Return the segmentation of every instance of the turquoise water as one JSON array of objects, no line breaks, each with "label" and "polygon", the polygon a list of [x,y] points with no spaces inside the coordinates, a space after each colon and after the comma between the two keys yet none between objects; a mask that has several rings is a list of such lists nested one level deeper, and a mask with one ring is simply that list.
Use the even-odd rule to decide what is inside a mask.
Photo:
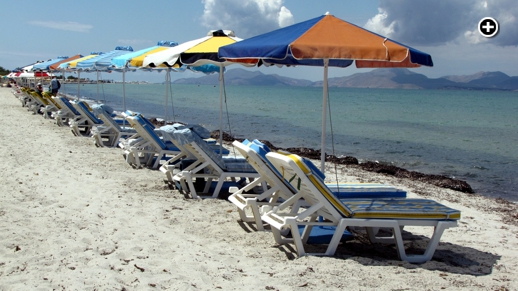
[{"label": "turquoise water", "polygon": [[[480,194],[518,201],[518,152],[515,148],[518,143],[518,92],[484,91],[364,89],[330,88],[331,113],[335,155],[350,155],[362,160],[380,161],[424,173],[445,175],[465,180]],[[302,146],[319,149],[320,143],[322,108],[322,88],[247,86],[226,86],[227,100],[224,109],[224,131],[231,131],[235,137],[265,139],[280,147]],[[219,86],[171,85],[172,95],[168,99],[168,119],[202,124],[210,129],[219,129]],[[141,112],[149,117],[165,117],[165,85],[148,85],[126,84],[126,108]],[[103,84],[98,98],[96,85],[81,85],[81,95],[95,99],[101,99],[118,111],[122,109],[122,84]],[[330,128],[328,124],[328,138],[326,152],[332,153]],[[68,92],[77,94],[77,85],[67,85]]]}]

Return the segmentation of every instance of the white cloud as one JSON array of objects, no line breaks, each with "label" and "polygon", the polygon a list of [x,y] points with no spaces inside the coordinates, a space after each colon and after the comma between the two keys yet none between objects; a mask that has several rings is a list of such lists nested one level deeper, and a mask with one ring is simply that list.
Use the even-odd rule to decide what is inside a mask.
[{"label": "white cloud", "polygon": [[67,22],[47,21],[30,21],[29,24],[55,29],[72,31],[79,32],[88,33],[93,27],[92,25],[86,24],[82,24],[75,22]]},{"label": "white cloud", "polygon": [[245,38],[253,36],[293,24],[294,20],[290,10],[283,5],[284,0],[201,0],[204,5],[204,13],[202,17],[202,24],[210,30],[215,29],[224,29],[233,30],[238,37]]},{"label": "white cloud", "polygon": [[[365,27],[378,33],[410,45],[441,45],[451,42],[461,43],[465,42],[473,44],[489,43],[499,46],[518,46],[518,7],[515,0],[467,0],[445,1],[420,1],[417,5],[414,0],[381,0],[379,6],[379,13],[367,21]],[[500,33],[493,38],[487,39],[480,37],[477,26],[480,20],[485,17],[493,17],[500,23]]]},{"label": "white cloud", "polygon": [[293,16],[290,11],[286,7],[282,6],[280,12],[279,10],[279,14],[278,23],[280,28],[285,27],[294,24],[294,21]]},{"label": "white cloud", "polygon": [[393,21],[393,22],[389,24],[385,24],[385,20],[388,16],[386,12],[381,8],[378,8],[379,13],[375,16],[368,20],[369,21],[365,24],[365,28],[378,33],[382,35],[387,37],[391,37],[394,32],[394,25],[395,27],[397,21]]}]

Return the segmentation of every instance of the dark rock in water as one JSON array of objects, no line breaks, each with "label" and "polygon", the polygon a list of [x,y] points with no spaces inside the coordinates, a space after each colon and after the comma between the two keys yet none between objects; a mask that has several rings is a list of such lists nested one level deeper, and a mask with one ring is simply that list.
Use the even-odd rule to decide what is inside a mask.
[{"label": "dark rock in water", "polygon": [[[235,140],[236,140],[232,135],[226,132],[223,132],[223,141],[232,142]],[[211,132],[211,138],[213,138],[219,140],[220,136],[220,134],[219,130],[216,130]]]},{"label": "dark rock in water", "polygon": [[160,121],[156,118],[153,117],[148,119],[151,123],[157,127],[160,127],[165,125],[165,121]]},{"label": "dark rock in water", "polygon": [[321,156],[320,150],[316,150],[308,148],[302,147],[298,147],[300,148],[291,148],[283,149],[291,153],[308,158],[313,159],[320,159],[320,154]]},{"label": "dark rock in water", "polygon": [[358,159],[354,157],[350,156],[346,156],[342,157],[339,158],[333,155],[327,155],[326,157],[326,161],[332,162],[337,164],[348,165],[358,165],[359,163]]},{"label": "dark rock in water", "polygon": [[275,146],[270,142],[266,140],[260,140],[260,142],[261,142],[270,148],[270,150],[277,150],[280,149]]}]

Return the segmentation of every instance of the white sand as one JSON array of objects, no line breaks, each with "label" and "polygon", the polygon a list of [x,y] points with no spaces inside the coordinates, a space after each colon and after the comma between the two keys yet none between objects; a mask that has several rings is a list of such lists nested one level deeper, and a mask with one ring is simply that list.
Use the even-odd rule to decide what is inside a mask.
[{"label": "white sand", "polygon": [[[192,200],[166,186],[162,172],[144,169],[136,170],[127,165],[119,148],[96,148],[91,138],[73,136],[68,127],[58,127],[53,120],[30,114],[10,92],[9,88],[0,88],[0,173],[2,181],[0,188],[0,290],[160,290],[369,290],[518,290],[518,280],[514,279],[518,271],[518,242],[517,211],[513,209],[514,225],[504,223],[501,209],[506,205],[475,195],[469,195],[428,185],[355,170],[339,170],[342,180],[390,183],[409,191],[409,196],[422,195],[463,211],[458,227],[446,231],[432,261],[418,266],[397,260],[395,249],[390,246],[371,245],[358,239],[339,247],[334,257],[296,257],[293,246],[277,246],[270,232],[256,232],[251,225],[241,223],[235,207],[226,200]],[[428,231],[410,229],[414,235],[429,235]]]}]

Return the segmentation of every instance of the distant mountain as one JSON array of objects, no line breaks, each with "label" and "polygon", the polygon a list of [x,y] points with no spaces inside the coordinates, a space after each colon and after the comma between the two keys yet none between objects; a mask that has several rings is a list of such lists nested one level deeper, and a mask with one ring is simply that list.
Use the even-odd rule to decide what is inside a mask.
[{"label": "distant mountain", "polygon": [[[250,71],[239,68],[235,69],[227,70],[224,75],[225,79],[225,84],[230,85],[241,85],[274,86],[310,86],[314,82],[307,80],[290,78],[288,77],[280,76],[276,74],[270,74],[266,75],[259,71]],[[179,79],[173,82],[175,84],[188,84],[211,85],[215,85],[219,84],[219,74],[214,74],[196,78],[187,78]]]},{"label": "distant mountain", "polygon": [[[457,89],[480,90],[518,90],[518,76],[511,77],[504,73],[500,72],[479,72],[473,75],[453,76],[446,76],[438,78],[429,78],[422,74],[416,73],[407,69],[377,69],[364,73],[358,73],[348,76],[343,77],[329,78],[328,82],[330,87],[367,88],[419,89]],[[229,70],[225,74],[225,83],[228,85],[247,85],[270,86],[312,86],[310,87],[322,86],[322,81],[313,82],[308,80],[291,78],[277,75],[278,74],[264,74],[259,71],[251,71],[238,68]],[[189,78],[179,79],[173,82],[179,84],[186,84],[215,85],[219,83],[219,76],[216,74],[195,78]]]}]

